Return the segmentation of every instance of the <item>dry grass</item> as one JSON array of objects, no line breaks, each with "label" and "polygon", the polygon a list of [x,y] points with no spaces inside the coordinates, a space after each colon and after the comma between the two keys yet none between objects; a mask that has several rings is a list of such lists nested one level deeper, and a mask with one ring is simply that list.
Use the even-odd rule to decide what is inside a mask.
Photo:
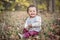
[{"label": "dry grass", "polygon": [[[22,11],[18,12],[20,11],[17,11],[13,12],[4,12],[0,14],[0,30],[3,30],[1,31],[0,32],[1,32],[0,35],[0,39],[3,40],[25,40],[23,39],[19,39],[18,34],[18,33],[22,33],[22,30],[24,26],[25,21],[28,16],[26,12],[24,11]],[[54,25],[53,24],[54,20],[58,17],[60,16],[57,14],[52,14],[45,12],[47,13],[42,14],[44,13],[39,13],[38,16],[39,14],[42,18],[42,29],[40,33],[39,34],[39,39],[38,40],[54,40],[55,34],[53,34],[55,33],[53,32],[58,30],[55,30],[55,26],[57,27],[59,26]],[[59,35],[55,37],[57,38],[55,40],[59,40],[60,36]],[[31,37],[27,40],[31,40],[33,38],[33,40],[35,40],[33,37]],[[58,16],[57,17],[57,15],[58,15]],[[56,35],[57,35],[57,34],[56,33]],[[52,38],[53,39],[51,39],[51,38]],[[54,30],[54,31],[53,31],[53,30]]]}]

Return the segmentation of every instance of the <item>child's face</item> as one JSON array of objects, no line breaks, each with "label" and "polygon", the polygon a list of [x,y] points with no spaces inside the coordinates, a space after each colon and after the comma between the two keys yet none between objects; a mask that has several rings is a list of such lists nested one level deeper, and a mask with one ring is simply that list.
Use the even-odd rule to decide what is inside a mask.
[{"label": "child's face", "polygon": [[29,16],[33,18],[34,17],[35,17],[37,12],[35,7],[30,7],[28,12]]}]

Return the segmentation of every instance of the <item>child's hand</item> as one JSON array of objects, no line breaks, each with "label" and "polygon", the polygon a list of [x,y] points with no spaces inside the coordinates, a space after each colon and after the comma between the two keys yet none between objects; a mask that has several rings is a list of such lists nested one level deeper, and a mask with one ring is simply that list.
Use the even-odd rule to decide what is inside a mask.
[{"label": "child's hand", "polygon": [[30,27],[28,28],[32,28],[32,24],[27,25]]}]

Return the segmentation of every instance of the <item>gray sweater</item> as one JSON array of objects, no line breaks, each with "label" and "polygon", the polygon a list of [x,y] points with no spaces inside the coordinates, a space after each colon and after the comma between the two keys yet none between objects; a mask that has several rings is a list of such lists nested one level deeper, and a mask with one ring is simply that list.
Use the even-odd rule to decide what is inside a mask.
[{"label": "gray sweater", "polygon": [[41,17],[40,16],[36,16],[33,18],[28,17],[25,24],[24,28],[28,28],[28,25],[31,24],[32,24],[32,28],[29,29],[29,31],[35,31],[39,32],[41,29]]}]

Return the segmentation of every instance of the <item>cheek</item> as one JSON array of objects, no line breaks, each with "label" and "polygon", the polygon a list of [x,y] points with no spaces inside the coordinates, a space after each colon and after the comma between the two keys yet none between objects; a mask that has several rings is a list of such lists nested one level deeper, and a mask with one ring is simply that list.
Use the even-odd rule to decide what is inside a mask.
[{"label": "cheek", "polygon": [[28,15],[31,15],[30,11],[29,13],[28,11]]},{"label": "cheek", "polygon": [[37,12],[34,13],[37,14]]},{"label": "cheek", "polygon": [[29,11],[28,14],[30,14]]},{"label": "cheek", "polygon": [[35,12],[32,14],[36,15],[38,13]]},{"label": "cheek", "polygon": [[31,12],[27,13],[30,15],[33,13]]}]

